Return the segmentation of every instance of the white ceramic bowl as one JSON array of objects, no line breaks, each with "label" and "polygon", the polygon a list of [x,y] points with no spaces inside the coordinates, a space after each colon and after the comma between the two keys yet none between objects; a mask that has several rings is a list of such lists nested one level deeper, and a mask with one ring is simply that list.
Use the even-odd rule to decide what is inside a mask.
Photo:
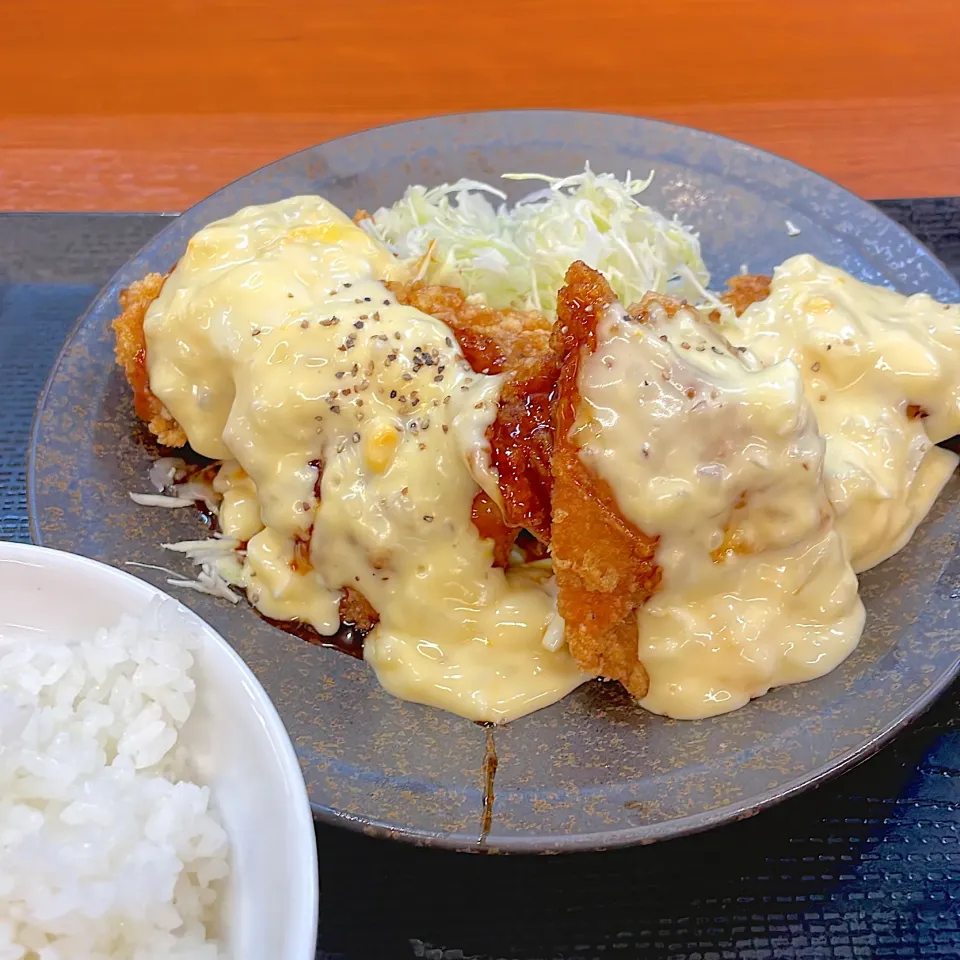
[{"label": "white ceramic bowl", "polygon": [[[182,738],[195,763],[197,781],[210,786],[231,841],[231,879],[226,894],[223,936],[232,960],[314,960],[319,902],[315,833],[305,785],[290,739],[271,701],[246,665],[220,635],[187,608],[180,606],[184,619],[198,628],[203,640],[196,667],[197,702]],[[70,637],[115,623],[123,613],[138,615],[161,590],[119,570],[82,557],[34,546],[0,542],[0,635],[13,636],[25,631]]]}]

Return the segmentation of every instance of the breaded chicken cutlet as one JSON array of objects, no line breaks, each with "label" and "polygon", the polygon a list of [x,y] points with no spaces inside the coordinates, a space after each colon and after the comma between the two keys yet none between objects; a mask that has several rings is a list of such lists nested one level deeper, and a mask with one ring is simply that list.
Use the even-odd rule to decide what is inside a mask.
[{"label": "breaded chicken cutlet", "polygon": [[[527,529],[552,550],[559,591],[559,607],[571,653],[585,671],[621,682],[636,698],[646,695],[648,677],[638,658],[635,612],[658,587],[660,572],[655,560],[657,541],[623,519],[608,485],[586,469],[570,436],[577,407],[577,376],[581,359],[595,348],[597,315],[615,298],[603,276],[578,262],[570,267],[558,303],[558,321],[554,326],[537,311],[495,310],[470,302],[459,288],[418,283],[388,285],[398,300],[440,320],[451,328],[466,359],[478,373],[505,375],[495,420],[488,432],[504,510],[481,491],[473,503],[473,520],[482,538],[493,540],[495,563],[505,567],[519,530]],[[185,433],[149,388],[143,325],[148,308],[160,293],[165,277],[152,273],[120,294],[122,312],[114,321],[116,358],[133,390],[136,412],[163,446],[180,447],[188,442]],[[742,276],[733,278],[723,299],[739,313],[769,293],[769,277]],[[347,587],[340,605],[341,620],[365,631],[376,625],[378,614],[362,594]],[[650,295],[627,311],[642,322],[644,311],[655,304],[671,313],[682,304],[668,297]]]},{"label": "breaded chicken cutlet", "polygon": [[150,389],[146,361],[146,347],[144,329],[144,321],[148,308],[159,295],[166,277],[153,272],[120,292],[119,299],[122,313],[111,322],[115,335],[115,355],[117,363],[121,367],[132,390],[135,410],[139,418],[146,423],[150,431],[162,445],[174,448],[183,447],[187,442],[186,434]]},{"label": "breaded chicken cutlet", "polygon": [[[444,322],[451,328],[466,359],[478,373],[503,374],[510,378],[537,365],[548,350],[551,325],[543,315],[533,311],[493,310],[470,303],[457,287],[387,283],[399,302],[413,307]],[[113,321],[116,360],[132,389],[136,413],[163,446],[178,448],[187,444],[187,435],[150,389],[146,360],[144,321],[149,307],[159,295],[166,277],[157,274],[151,274],[120,293],[121,314]],[[523,524],[507,522],[499,505],[481,490],[473,500],[472,519],[481,537],[493,542],[495,565],[506,567],[511,551]],[[348,587],[345,591],[340,610],[341,620],[367,632],[376,624],[379,615],[362,594]],[[504,501],[512,502],[509,489],[504,484]]]},{"label": "breaded chicken cutlet", "polygon": [[597,326],[600,316],[616,299],[605,278],[579,261],[568,268],[565,285],[559,293],[557,330],[563,347],[554,418],[555,436],[551,461],[553,480],[551,500],[552,526],[551,547],[558,588],[558,610],[566,625],[565,634],[569,649],[582,668],[598,676],[621,682],[634,697],[641,698],[647,694],[648,676],[639,659],[635,611],[655,592],[661,576],[655,559],[657,540],[638,529],[623,517],[608,485],[582,462],[573,434],[580,404],[578,378],[581,364],[597,347]]}]

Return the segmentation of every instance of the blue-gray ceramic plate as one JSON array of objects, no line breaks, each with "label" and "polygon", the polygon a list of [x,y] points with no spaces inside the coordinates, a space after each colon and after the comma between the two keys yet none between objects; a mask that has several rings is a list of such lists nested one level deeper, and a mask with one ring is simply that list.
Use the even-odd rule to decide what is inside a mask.
[{"label": "blue-gray ceramic plate", "polygon": [[[790,255],[806,250],[871,282],[958,301],[958,285],[931,254],[875,208],[807,170],[748,146],[685,128],[621,116],[563,112],[505,112],[428,119],[365,132],[301,152],[231,184],[172,222],[114,277],[70,335],[39,404],[29,470],[30,521],[36,542],[110,562],[170,563],[158,544],[201,534],[200,519],[187,512],[142,509],[128,500],[127,491],[142,488],[155,449],[134,416],[125,382],[113,363],[110,320],[117,312],[117,291],[148,272],[169,270],[198,228],[245,205],[314,191],[349,211],[393,203],[409,183],[435,184],[464,176],[490,180],[512,170],[567,174],[590,162],[596,171],[657,173],[645,200],[700,230],[705,260],[718,282],[739,271],[765,272]],[[862,578],[868,623],[860,648],[841,667],[823,679],[773,692],[731,715],[700,722],[674,722],[647,714],[610,685],[588,684],[558,704],[496,731],[497,768],[492,823],[484,848],[501,851],[558,851],[645,843],[708,828],[752,813],[850,766],[876,750],[941,692],[958,670],[960,485],[955,477],[907,549]],[[182,598],[235,646],[271,695],[296,744],[316,816],[357,829],[442,846],[477,850],[483,816],[485,731],[468,721],[387,696],[363,663],[297,639],[264,623],[248,608],[189,593]],[[162,586],[164,574],[134,567],[144,577]],[[788,236],[787,219],[801,231]]]}]

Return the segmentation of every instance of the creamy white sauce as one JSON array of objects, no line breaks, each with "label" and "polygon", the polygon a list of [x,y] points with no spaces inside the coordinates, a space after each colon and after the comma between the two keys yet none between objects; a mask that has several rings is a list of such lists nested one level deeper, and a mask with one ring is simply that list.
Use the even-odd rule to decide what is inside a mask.
[{"label": "creamy white sauce", "polygon": [[676,718],[699,718],[730,711],[774,687],[819,677],[834,668],[855,648],[863,627],[864,612],[821,480],[823,446],[796,367],[791,361],[763,367],[747,352],[736,351],[692,310],[682,310],[672,319],[659,309],[645,325],[629,320],[614,306],[600,319],[596,351],[582,364],[579,381],[582,403],[576,437],[583,461],[611,486],[623,515],[645,533],[660,536],[656,559],[663,571],[662,587],[638,613],[639,657],[651,678],[645,708]]},{"label": "creamy white sauce", "polygon": [[[733,342],[747,346],[766,365],[792,359],[800,369],[806,395],[827,445],[824,467],[828,495],[838,514],[838,524],[856,570],[862,572],[889,557],[905,545],[957,465],[957,456],[934,445],[960,432],[960,306],[940,304],[924,293],[908,297],[887,289],[866,285],[844,272],[803,254],[787,261],[775,270],[770,297],[749,307],[739,319],[728,318],[722,329]],[[912,404],[929,414],[924,418],[908,416]]]},{"label": "creamy white sauce", "polygon": [[471,520],[471,505],[480,488],[499,496],[484,432],[495,414],[501,378],[474,374],[444,323],[394,301],[381,281],[402,277],[403,268],[385,248],[355,227],[344,214],[318,197],[300,197],[245,209],[198,232],[147,314],[145,325],[150,387],[183,428],[194,450],[227,461],[218,478],[223,534],[247,543],[237,577],[258,609],[272,618],[305,621],[327,636],[337,631],[342,588],[358,589],[380,614],[380,623],[366,639],[365,654],[385,688],[399,697],[435,705],[476,720],[506,721],[559,699],[584,680],[565,647],[549,651],[542,641],[555,616],[555,602],[540,572],[493,568],[491,542],[481,540]]}]

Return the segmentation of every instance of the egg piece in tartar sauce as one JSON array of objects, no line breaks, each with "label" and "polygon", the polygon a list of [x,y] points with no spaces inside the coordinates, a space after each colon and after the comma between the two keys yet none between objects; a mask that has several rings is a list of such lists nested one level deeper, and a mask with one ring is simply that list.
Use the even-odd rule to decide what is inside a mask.
[{"label": "egg piece in tartar sauce", "polygon": [[400,697],[441,707],[474,720],[507,721],[558,700],[586,679],[563,647],[548,650],[543,637],[556,621],[555,601],[546,577],[496,568],[490,541],[481,541],[470,515],[478,491],[497,492],[485,432],[495,414],[502,378],[474,373],[447,325],[393,299],[382,281],[406,278],[403,264],[320,197],[305,196],[243,210],[196,233],[145,317],[149,386],[183,428],[198,454],[227,461],[216,483],[223,496],[222,531],[247,545],[236,578],[258,609],[270,618],[305,621],[326,636],[339,629],[339,601],[347,586],[363,594],[381,618],[365,642],[365,655],[385,689]]},{"label": "egg piece in tartar sauce", "polygon": [[832,670],[856,647],[865,620],[856,577],[848,561],[822,481],[823,445],[796,366],[790,360],[764,367],[747,351],[737,351],[696,311],[683,307],[671,318],[662,306],[652,305],[643,324],[629,319],[618,306],[607,307],[598,325],[596,349],[580,367],[578,386],[581,401],[575,435],[583,463],[610,486],[623,517],[646,535],[659,537],[655,559],[662,571],[661,587],[637,613],[638,655],[650,679],[643,707],[682,720],[730,712],[774,687],[816,678]]},{"label": "egg piece in tartar sauce", "polygon": [[731,341],[747,347],[765,364],[792,360],[801,371],[805,392],[826,443],[824,471],[828,495],[838,515],[838,527],[846,543],[854,567],[859,573],[885,560],[905,545],[957,466],[957,456],[934,445],[960,433],[960,305],[943,305],[924,294],[909,296],[864,283],[806,254],[789,259],[775,270],[770,295],[722,326]]}]

